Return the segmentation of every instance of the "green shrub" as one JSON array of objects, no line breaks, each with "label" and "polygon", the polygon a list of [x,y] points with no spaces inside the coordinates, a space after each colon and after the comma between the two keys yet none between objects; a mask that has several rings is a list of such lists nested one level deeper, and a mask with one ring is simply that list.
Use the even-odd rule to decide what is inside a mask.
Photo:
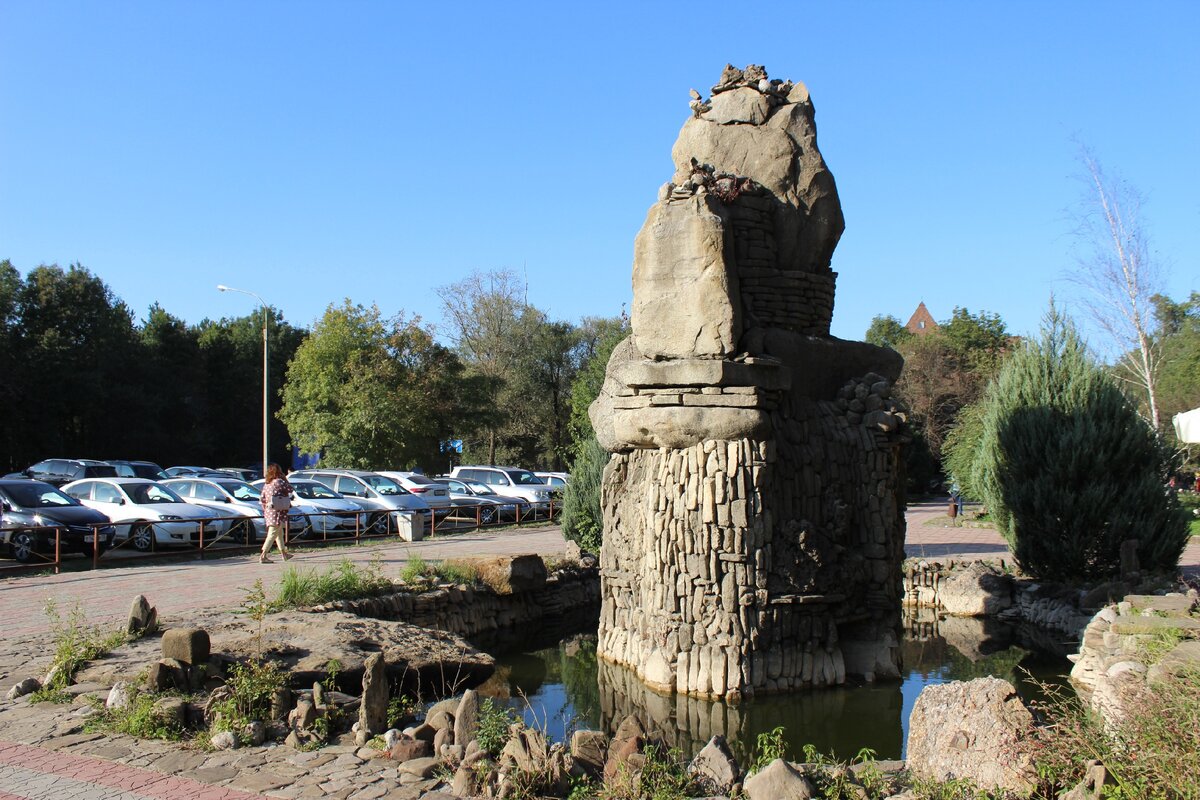
[{"label": "green shrub", "polygon": [[98,626],[86,623],[82,609],[76,604],[64,619],[60,616],[55,601],[48,599],[45,606],[54,645],[54,653],[49,671],[53,676],[52,680],[31,696],[32,702],[68,702],[71,698],[63,693],[63,689],[72,683],[75,673],[89,661],[100,657],[128,641],[127,633],[118,629],[104,634]]},{"label": "green shrub", "polygon": [[417,583],[427,579],[431,569],[425,560],[419,555],[411,555],[408,558],[404,567],[401,571],[399,576],[401,580],[408,584]]},{"label": "green shrub", "polygon": [[487,698],[481,704],[479,714],[477,740],[481,749],[493,756],[497,756],[507,742],[510,736],[510,726],[515,720],[515,715],[510,709]]},{"label": "green shrub", "polygon": [[966,433],[951,443],[951,471],[984,500],[1022,569],[1031,576],[1057,580],[1099,580],[1119,573],[1121,542],[1132,538],[1139,541],[1138,557],[1143,570],[1173,570],[1187,538],[1186,520],[1173,494],[1164,490],[1168,453],[1113,379],[1089,357],[1072,324],[1050,307],[1040,340],[1027,342],[1009,357],[981,401],[978,437]]},{"label": "green shrub", "polygon": [[747,772],[752,773],[760,771],[776,759],[784,758],[786,754],[786,746],[784,740],[785,730],[783,726],[778,726],[771,731],[759,733],[756,738],[754,758]]},{"label": "green shrub", "polygon": [[116,710],[108,710],[100,700],[94,701],[96,711],[85,723],[84,730],[88,732],[103,732],[113,734],[123,734],[143,739],[156,739],[177,740],[182,738],[183,731],[176,721],[170,720],[155,707],[156,696],[139,690],[135,685],[127,688],[129,701],[126,707]]},{"label": "green shrub", "polygon": [[567,485],[563,497],[562,528],[565,537],[575,542],[585,551],[598,552],[602,541],[603,523],[601,504],[601,487],[604,469],[610,457],[593,436],[583,443],[571,470],[571,480]]},{"label": "green shrub", "polygon": [[458,561],[442,561],[435,569],[437,577],[444,581],[457,584],[474,584],[479,576],[477,567],[469,563]]},{"label": "green shrub", "polygon": [[287,685],[288,673],[275,662],[252,660],[244,664],[234,664],[229,671],[225,685],[232,693],[230,697],[218,703],[215,708],[219,716],[213,725],[213,732],[231,731],[240,736],[243,728],[248,722],[269,720],[271,706],[276,692]]}]

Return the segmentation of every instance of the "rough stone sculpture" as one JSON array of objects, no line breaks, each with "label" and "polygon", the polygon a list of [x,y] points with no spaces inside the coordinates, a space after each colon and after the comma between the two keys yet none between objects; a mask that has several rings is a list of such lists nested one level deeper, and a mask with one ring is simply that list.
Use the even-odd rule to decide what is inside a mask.
[{"label": "rough stone sculpture", "polygon": [[829,263],[844,224],[834,180],[817,148],[813,106],[804,85],[770,79],[761,66],[727,67],[708,102],[693,92],[691,112],[672,151],[677,173],[661,190],[634,245],[632,335],[614,349],[601,393],[589,412],[600,442],[612,455],[601,492],[605,521],[599,656],[632,668],[651,688],[724,698],[844,682],[847,673],[875,677],[898,676],[903,510],[900,446],[905,413],[889,395],[903,361],[891,351],[829,336],[836,277]]}]

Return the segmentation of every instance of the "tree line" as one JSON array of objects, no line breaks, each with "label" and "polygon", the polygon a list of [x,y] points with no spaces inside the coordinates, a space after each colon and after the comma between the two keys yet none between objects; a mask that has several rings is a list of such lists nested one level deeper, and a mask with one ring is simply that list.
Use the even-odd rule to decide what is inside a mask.
[{"label": "tree line", "polygon": [[[292,444],[335,467],[418,468],[435,473],[464,460],[564,470],[576,449],[571,419],[572,384],[608,332],[625,326],[621,318],[586,318],[578,325],[554,319],[526,301],[524,286],[512,271],[478,273],[439,291],[448,323],[442,344],[437,328],[402,312],[388,318],[375,305],[331,304],[311,329],[293,324],[277,309],[268,309],[270,459],[288,465]],[[51,457],[148,459],[166,465],[186,463],[220,466],[255,464],[261,459],[263,311],[190,325],[155,303],[141,320],[100,278],[81,265],[40,265],[23,277],[9,260],[0,261],[0,448],[8,471]]]}]

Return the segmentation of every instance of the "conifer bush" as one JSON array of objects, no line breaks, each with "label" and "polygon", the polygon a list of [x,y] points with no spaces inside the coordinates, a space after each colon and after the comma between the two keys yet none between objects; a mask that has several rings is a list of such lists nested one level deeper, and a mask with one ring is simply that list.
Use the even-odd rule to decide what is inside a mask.
[{"label": "conifer bush", "polygon": [[[1091,359],[1071,322],[1050,306],[1040,340],[1027,342],[1011,355],[981,401],[978,433],[952,442],[950,460],[972,490],[984,500],[1023,571],[1040,578],[1059,580],[1092,580],[1110,577],[1120,572],[1120,543],[1133,538],[1139,541],[1138,554],[1142,570],[1173,570],[1188,538],[1186,519],[1173,494],[1164,489],[1169,454],[1113,378]],[[968,458],[958,448],[971,448]]]},{"label": "conifer bush", "polygon": [[603,523],[601,505],[601,486],[604,468],[610,456],[600,445],[594,435],[582,444],[571,471],[571,479],[564,492],[562,518],[563,534],[569,539],[576,542],[584,551],[598,553],[603,537]]}]

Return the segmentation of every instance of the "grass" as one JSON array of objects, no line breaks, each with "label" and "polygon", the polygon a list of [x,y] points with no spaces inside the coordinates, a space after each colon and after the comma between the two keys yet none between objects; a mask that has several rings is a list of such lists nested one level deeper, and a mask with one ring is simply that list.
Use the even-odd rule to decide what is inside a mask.
[{"label": "grass", "polygon": [[1192,517],[1189,523],[1189,528],[1191,536],[1200,536],[1200,493],[1187,491],[1179,491],[1177,495],[1180,505],[1190,513]]},{"label": "grass", "polygon": [[97,626],[87,624],[81,608],[75,604],[65,619],[60,615],[56,603],[50,598],[45,606],[54,645],[54,655],[48,673],[52,675],[52,680],[31,695],[32,702],[67,702],[70,698],[62,691],[72,683],[76,672],[88,662],[102,656],[128,641],[128,635],[122,630],[118,629],[105,633]]},{"label": "grass", "polygon": [[183,738],[183,729],[174,721],[170,720],[156,708],[156,696],[141,691],[131,685],[127,690],[129,697],[128,705],[120,709],[108,710],[102,701],[94,699],[93,703],[96,713],[88,719],[84,726],[85,731],[128,735],[141,739],[155,739],[178,740]]},{"label": "grass", "polygon": [[269,604],[270,611],[276,611],[368,596],[385,592],[393,588],[392,582],[382,575],[378,557],[365,567],[359,567],[349,560],[344,558],[325,571],[305,570],[289,567],[282,573],[278,591]]}]

